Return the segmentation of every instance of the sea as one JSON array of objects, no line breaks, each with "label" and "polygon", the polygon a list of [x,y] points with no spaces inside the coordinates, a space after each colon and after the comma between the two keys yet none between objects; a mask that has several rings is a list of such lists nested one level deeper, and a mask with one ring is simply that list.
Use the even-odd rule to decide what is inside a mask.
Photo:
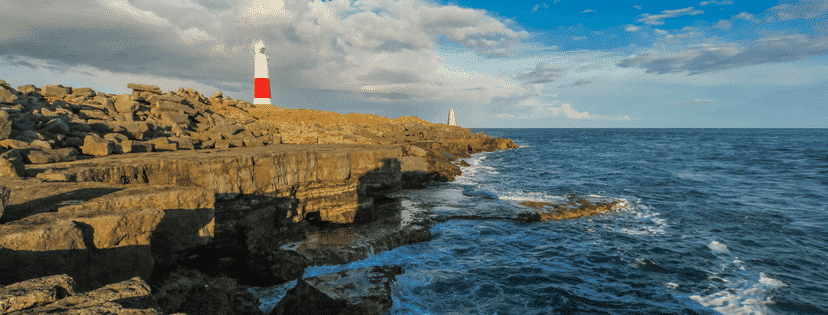
[{"label": "sea", "polygon": [[[436,218],[431,229],[433,240],[378,253],[366,259],[343,265],[308,267],[305,277],[376,265],[400,265],[405,271],[393,284],[393,314],[828,314],[828,129],[472,129],[493,136],[513,139],[521,148],[476,154],[464,160],[470,164],[454,182],[437,184],[422,190],[401,191],[401,207]],[[574,196],[601,201],[621,200],[624,204],[611,213],[576,219],[525,223],[509,220],[447,219],[453,217],[500,217],[531,210],[519,203],[526,201],[561,203]],[[293,284],[271,288],[261,299],[263,310],[270,310]]]}]

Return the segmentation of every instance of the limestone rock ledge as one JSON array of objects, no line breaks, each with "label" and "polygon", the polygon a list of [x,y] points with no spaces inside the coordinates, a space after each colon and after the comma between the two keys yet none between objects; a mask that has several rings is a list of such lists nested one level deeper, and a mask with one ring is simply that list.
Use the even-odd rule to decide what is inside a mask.
[{"label": "limestone rock ledge", "polygon": [[148,284],[139,278],[134,278],[104,286],[100,288],[84,293],[75,292],[75,279],[64,274],[32,279],[12,284],[5,287],[0,287],[0,313],[5,314],[23,315],[34,314],[112,314],[149,315],[162,314],[155,299],[150,293],[150,288]]},{"label": "limestone rock ledge", "polygon": [[80,282],[78,289],[87,290],[136,277],[148,280],[157,264],[172,264],[185,251],[208,243],[212,240],[214,224],[214,196],[201,188],[185,188],[164,186],[118,185],[99,183],[51,183],[34,180],[4,180],[3,185],[10,188],[11,194],[7,214],[0,222],[0,245],[0,285],[56,274],[67,274]]},{"label": "limestone rock ledge", "polygon": [[300,222],[310,215],[318,215],[322,221],[337,223],[350,223],[360,220],[362,215],[370,215],[374,198],[399,189],[401,185],[400,158],[402,154],[400,148],[368,145],[280,145],[276,146],[215,150],[183,151],[156,153],[133,153],[72,162],[26,165],[26,172],[32,176],[48,173],[62,180],[82,182],[98,182],[114,184],[136,184],[173,185],[181,187],[201,187],[216,194],[219,199],[233,198],[241,194],[251,194],[295,199],[297,203],[290,216],[292,221]]}]

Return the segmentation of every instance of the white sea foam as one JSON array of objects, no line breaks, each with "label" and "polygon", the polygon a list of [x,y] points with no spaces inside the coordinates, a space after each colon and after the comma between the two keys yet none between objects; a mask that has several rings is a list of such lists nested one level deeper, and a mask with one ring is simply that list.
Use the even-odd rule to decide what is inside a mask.
[{"label": "white sea foam", "polygon": [[712,241],[707,247],[713,251],[713,252],[720,253],[728,253],[729,251],[728,247],[725,245],[716,241]]},{"label": "white sea foam", "polygon": [[628,201],[625,199],[620,199],[624,201],[625,206],[618,210],[626,211],[634,214],[634,218],[636,222],[631,222],[637,226],[620,228],[618,231],[628,235],[661,235],[665,234],[665,230],[669,225],[665,219],[660,218],[660,213],[654,211],[648,206],[642,203],[640,199],[633,203]]},{"label": "white sea foam", "polygon": [[558,202],[566,200],[568,196],[562,195],[552,195],[542,192],[526,192],[522,190],[514,190],[512,191],[505,191],[499,194],[498,195],[498,199],[503,200],[513,201],[517,201],[521,202],[523,201],[546,202]]},{"label": "white sea foam", "polygon": [[464,159],[470,166],[464,168],[462,174],[455,178],[455,184],[464,185],[473,185],[479,182],[480,179],[487,173],[491,173],[496,172],[495,168],[484,164],[483,162],[491,152],[484,152],[472,155],[470,158]]},{"label": "white sea foam", "polygon": [[667,282],[669,283],[666,283],[666,287],[670,289],[676,289],[680,286],[679,285],[671,282]]},{"label": "white sea foam", "polygon": [[732,288],[718,292],[708,296],[693,295],[689,297],[706,307],[710,307],[719,312],[726,315],[760,315],[767,314],[767,310],[766,306],[773,303],[771,295],[772,291],[780,287],[787,286],[784,282],[767,277],[764,273],[759,273],[759,279],[749,282],[745,280],[741,281]]}]

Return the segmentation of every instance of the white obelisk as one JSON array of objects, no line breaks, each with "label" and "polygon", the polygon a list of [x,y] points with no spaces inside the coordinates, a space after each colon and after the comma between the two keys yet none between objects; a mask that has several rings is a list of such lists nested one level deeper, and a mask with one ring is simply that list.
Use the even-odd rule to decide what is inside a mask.
[{"label": "white obelisk", "polygon": [[265,52],[265,44],[260,40],[253,44],[254,64],[254,100],[253,104],[262,104],[271,105],[271,98],[268,65],[268,58]]},{"label": "white obelisk", "polygon": [[456,125],[455,114],[454,110],[452,109],[450,109],[448,117],[448,125],[450,126],[454,126]]}]

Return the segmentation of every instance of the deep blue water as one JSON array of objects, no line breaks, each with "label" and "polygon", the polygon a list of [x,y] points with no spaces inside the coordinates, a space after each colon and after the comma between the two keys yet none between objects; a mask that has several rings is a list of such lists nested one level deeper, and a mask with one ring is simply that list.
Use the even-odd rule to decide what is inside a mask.
[{"label": "deep blue water", "polygon": [[611,214],[573,220],[524,223],[509,221],[451,220],[433,225],[433,241],[398,248],[352,264],[309,268],[305,277],[371,265],[401,265],[405,271],[395,283],[393,314],[719,314],[828,314],[828,130],[678,129],[478,129],[486,134],[513,139],[522,148],[478,154],[466,160],[472,164],[456,182],[401,193],[404,207],[442,217],[457,214],[493,215],[529,210],[518,204],[525,200],[559,202],[574,194],[602,200],[625,200],[626,206]]}]

